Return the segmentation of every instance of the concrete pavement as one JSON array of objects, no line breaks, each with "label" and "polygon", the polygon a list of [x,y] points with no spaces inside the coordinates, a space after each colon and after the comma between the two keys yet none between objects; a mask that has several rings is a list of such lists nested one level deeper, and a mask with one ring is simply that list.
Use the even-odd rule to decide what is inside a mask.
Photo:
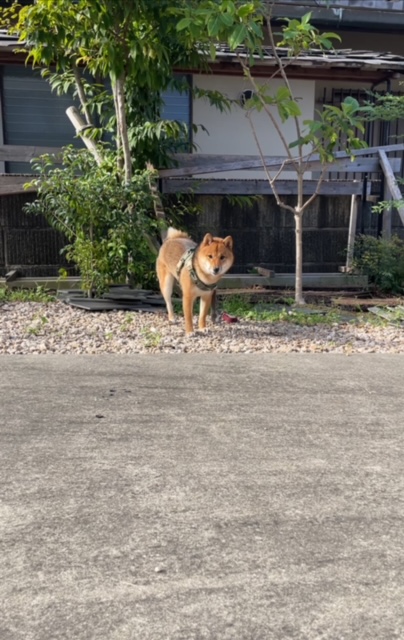
[{"label": "concrete pavement", "polygon": [[7,356],[0,358],[0,498],[0,640],[270,640],[274,639],[391,640],[404,638],[404,430],[403,407],[404,357],[386,355],[245,355],[182,354],[139,356]]}]

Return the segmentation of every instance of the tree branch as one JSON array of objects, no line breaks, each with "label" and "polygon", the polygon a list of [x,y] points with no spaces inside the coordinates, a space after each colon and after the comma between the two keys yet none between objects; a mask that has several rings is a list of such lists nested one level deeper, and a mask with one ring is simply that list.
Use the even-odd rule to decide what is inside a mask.
[{"label": "tree branch", "polygon": [[86,120],[87,125],[94,126],[87,104],[87,100],[84,89],[81,75],[75,61],[72,62],[72,68],[75,80],[77,91],[82,109]]}]

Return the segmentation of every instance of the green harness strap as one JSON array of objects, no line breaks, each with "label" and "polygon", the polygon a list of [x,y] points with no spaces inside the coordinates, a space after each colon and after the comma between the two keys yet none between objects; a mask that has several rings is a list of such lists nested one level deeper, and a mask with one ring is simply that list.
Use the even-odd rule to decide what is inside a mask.
[{"label": "green harness strap", "polygon": [[217,284],[212,284],[210,285],[205,283],[199,278],[193,265],[193,258],[195,253],[196,247],[193,247],[186,251],[178,262],[176,270],[177,278],[179,281],[180,273],[184,266],[188,269],[192,280],[195,285],[200,289],[204,291],[211,291],[216,290]]}]

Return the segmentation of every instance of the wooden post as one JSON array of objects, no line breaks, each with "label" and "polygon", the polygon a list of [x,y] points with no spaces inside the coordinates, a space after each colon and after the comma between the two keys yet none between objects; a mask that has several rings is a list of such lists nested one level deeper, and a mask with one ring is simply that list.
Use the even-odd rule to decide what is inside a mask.
[{"label": "wooden post", "polygon": [[[398,201],[402,201],[403,197],[399,188],[388,158],[386,153],[383,149],[379,149],[378,152],[380,162],[386,181],[388,189],[393,199]],[[398,207],[397,208],[398,213],[403,224],[404,224],[404,206]],[[389,222],[388,216],[386,219],[386,227],[387,231],[390,224],[390,235],[391,233],[391,218]],[[383,223],[383,232],[385,231],[385,227]],[[391,217],[391,211],[390,214]]]},{"label": "wooden post", "polygon": [[[392,208],[390,205],[389,208],[384,210],[382,214],[382,237],[390,241],[392,233]],[[391,195],[388,189],[385,189],[385,193],[384,198],[386,200],[391,200]]]},{"label": "wooden post", "polygon": [[[165,222],[166,219],[165,214],[159,191],[155,180],[149,179],[150,188],[152,195],[156,217],[157,220]],[[163,227],[160,231],[160,236],[163,243],[167,235],[167,230]],[[151,163],[147,163],[146,166],[147,170],[154,171],[154,167]]]},{"label": "wooden post", "polygon": [[357,222],[358,202],[358,196],[353,194],[351,197],[351,201],[350,214],[348,235],[347,252],[346,264],[345,271],[349,272],[352,267],[353,258],[354,254],[354,247],[356,231]]},{"label": "wooden post", "polygon": [[[382,216],[381,227],[381,232],[383,237],[390,241],[392,230],[392,208],[391,203],[388,209],[384,209],[382,213],[378,214]],[[383,177],[382,184],[383,188],[382,199],[387,202],[392,202],[392,195],[389,189],[385,175],[383,173]]]},{"label": "wooden post", "polygon": [[81,138],[86,146],[90,151],[93,155],[98,165],[102,164],[102,157],[99,152],[98,148],[95,142],[84,134],[85,131],[92,128],[92,126],[85,123],[76,107],[72,106],[67,109],[66,113],[68,117],[72,123],[77,133]]}]

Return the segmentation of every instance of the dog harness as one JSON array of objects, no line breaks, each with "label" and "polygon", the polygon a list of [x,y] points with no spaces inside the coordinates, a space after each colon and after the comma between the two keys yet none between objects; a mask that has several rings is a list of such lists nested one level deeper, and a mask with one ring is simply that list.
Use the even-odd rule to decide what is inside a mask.
[{"label": "dog harness", "polygon": [[177,265],[176,270],[177,278],[179,281],[180,274],[184,266],[188,269],[192,280],[195,285],[200,289],[204,291],[212,291],[217,288],[217,283],[211,284],[207,284],[202,281],[198,276],[194,267],[193,262],[193,258],[195,253],[196,247],[192,247],[183,254]]}]

